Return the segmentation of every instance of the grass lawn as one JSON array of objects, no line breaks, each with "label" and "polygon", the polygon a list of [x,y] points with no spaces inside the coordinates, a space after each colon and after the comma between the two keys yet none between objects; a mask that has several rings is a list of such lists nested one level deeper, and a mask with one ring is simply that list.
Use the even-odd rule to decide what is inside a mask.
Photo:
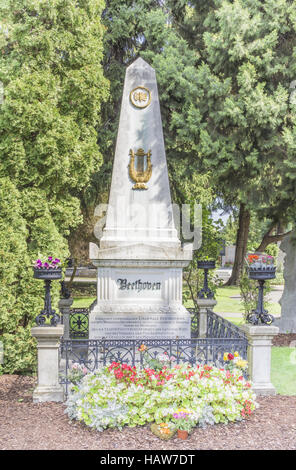
[{"label": "grass lawn", "polygon": [[217,289],[216,293],[216,297],[217,305],[213,308],[216,313],[222,312],[229,313],[243,313],[243,306],[239,298],[240,292],[239,287],[231,286],[227,287],[222,287]]},{"label": "grass lawn", "polygon": [[272,347],[271,370],[271,381],[275,388],[277,393],[281,395],[296,395],[296,348],[282,347]]},{"label": "grass lawn", "polygon": [[86,308],[90,306],[96,299],[96,297],[75,297],[72,305],[71,308]]},{"label": "grass lawn", "polygon": [[[216,298],[217,304],[213,310],[217,313],[243,313],[243,305],[239,298],[240,294],[240,287],[230,286],[228,287],[222,287],[217,289]],[[268,302],[267,305],[267,309],[270,314],[276,315],[281,313],[281,308],[279,302]]]},{"label": "grass lawn", "polygon": [[[239,287],[231,286],[227,287],[221,287],[217,289],[216,293],[216,297],[217,305],[213,308],[214,312],[219,313],[226,313],[230,315],[224,317],[236,324],[242,323],[242,316],[238,318],[237,313],[242,315],[244,311],[242,302],[240,300],[240,291]],[[280,303],[276,302],[269,302],[266,306],[269,313],[273,315],[280,315],[281,311]],[[193,308],[193,302],[189,300],[189,301],[185,303],[185,307],[189,308]],[[232,316],[231,314],[236,314],[236,316]]]}]

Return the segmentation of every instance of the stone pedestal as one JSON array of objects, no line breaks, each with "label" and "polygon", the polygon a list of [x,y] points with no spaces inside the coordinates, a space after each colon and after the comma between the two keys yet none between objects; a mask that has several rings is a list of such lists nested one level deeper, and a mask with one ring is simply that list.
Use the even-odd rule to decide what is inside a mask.
[{"label": "stone pedestal", "polygon": [[196,299],[196,304],[198,305],[199,309],[199,332],[198,337],[202,338],[206,337],[207,329],[207,309],[208,309],[212,310],[217,303],[217,301],[213,299]]},{"label": "stone pedestal", "polygon": [[70,339],[70,322],[69,320],[70,308],[73,303],[73,299],[72,298],[66,299],[61,298],[63,299],[60,299],[58,304],[59,310],[62,315],[62,323],[64,327],[64,339],[66,340]]},{"label": "stone pedestal", "polygon": [[253,384],[253,390],[258,395],[275,395],[276,391],[270,380],[271,366],[271,356],[272,340],[275,335],[278,334],[279,328],[274,326],[266,326],[262,325],[256,326],[245,324],[241,328],[247,336],[249,345],[248,346],[248,356],[249,370],[248,370],[250,379]]},{"label": "stone pedestal", "polygon": [[[189,260],[180,259],[176,256],[175,260],[165,259],[165,253],[151,246],[148,253],[147,247],[133,245],[133,255],[126,252],[126,248],[120,247],[120,253],[123,259],[119,259],[119,252],[116,259],[108,259],[107,255],[115,257],[114,251],[110,253],[100,251],[92,252],[93,263],[98,267],[97,303],[91,311],[89,322],[89,339],[95,339],[105,338],[110,339],[173,339],[177,338],[182,339],[190,338],[191,325],[190,314],[182,304],[182,268],[188,264]],[[153,254],[157,255],[163,259],[153,259]],[[137,252],[142,259],[135,259]]]},{"label": "stone pedestal", "polygon": [[38,383],[33,393],[33,402],[44,402],[53,401],[60,402],[64,401],[64,393],[63,388],[59,383],[59,351],[60,339],[63,335],[64,331],[64,325],[59,325],[55,327],[50,326],[34,327],[31,330],[31,335],[37,338],[38,358]]}]

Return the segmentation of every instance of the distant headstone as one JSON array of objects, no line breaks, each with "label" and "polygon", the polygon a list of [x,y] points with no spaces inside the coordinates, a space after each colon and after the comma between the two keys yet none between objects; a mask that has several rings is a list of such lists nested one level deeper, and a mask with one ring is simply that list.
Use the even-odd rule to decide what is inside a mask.
[{"label": "distant headstone", "polygon": [[105,338],[112,339],[190,338],[190,314],[182,304],[182,269],[189,264],[192,257],[192,244],[182,247],[175,226],[170,191],[155,70],[140,58],[127,68],[124,86],[110,192],[105,226],[99,245],[90,243],[90,259],[98,269],[97,292],[97,303],[90,312],[89,339]]},{"label": "distant headstone", "polygon": [[281,319],[276,320],[276,324],[280,329],[280,333],[296,333],[296,233],[294,232],[283,240],[280,246],[280,248],[286,255],[284,259],[284,268],[283,275],[285,284],[283,294],[280,300],[281,308]]}]

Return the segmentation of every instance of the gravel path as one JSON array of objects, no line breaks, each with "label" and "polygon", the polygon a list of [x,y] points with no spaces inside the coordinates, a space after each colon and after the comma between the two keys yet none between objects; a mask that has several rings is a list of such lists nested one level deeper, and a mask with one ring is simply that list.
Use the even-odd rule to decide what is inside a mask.
[{"label": "gravel path", "polygon": [[107,450],[111,451],[126,450],[256,450],[296,450],[296,396],[279,396],[258,398],[260,408],[247,420],[237,424],[211,426],[205,429],[196,428],[185,442],[175,437],[168,441],[161,441],[151,433],[149,427],[126,428],[121,432],[117,430],[107,430],[102,433],[92,430],[77,422],[70,422],[64,411],[66,406],[61,403],[53,403],[33,404],[32,399],[32,392],[36,382],[34,377],[11,375],[2,375],[0,379],[0,450]]}]

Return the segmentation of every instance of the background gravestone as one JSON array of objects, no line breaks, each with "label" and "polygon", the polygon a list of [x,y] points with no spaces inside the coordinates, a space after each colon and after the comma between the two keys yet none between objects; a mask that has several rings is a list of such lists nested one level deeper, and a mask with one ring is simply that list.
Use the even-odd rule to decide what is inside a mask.
[{"label": "background gravestone", "polygon": [[279,328],[281,333],[296,333],[296,232],[294,232],[285,238],[280,245],[280,249],[286,254],[284,260],[284,269],[283,274],[285,283],[282,298],[280,299],[281,309],[281,318],[275,321],[275,323]]}]

